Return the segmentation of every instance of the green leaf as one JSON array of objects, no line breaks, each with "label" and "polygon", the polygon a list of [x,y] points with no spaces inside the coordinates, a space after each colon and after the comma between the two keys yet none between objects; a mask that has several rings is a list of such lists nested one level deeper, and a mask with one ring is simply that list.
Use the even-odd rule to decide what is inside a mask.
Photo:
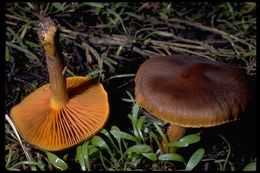
[{"label": "green leaf", "polygon": [[198,148],[200,149],[196,150],[190,158],[187,164],[185,169],[186,171],[190,171],[195,167],[196,167],[199,162],[201,161],[204,156],[205,152],[205,149],[203,148]]},{"label": "green leaf", "polygon": [[140,163],[142,159],[142,157],[138,156],[131,158],[133,159],[132,162],[134,167],[135,167],[140,164]]},{"label": "green leaf", "polygon": [[96,25],[96,28],[101,28],[102,29],[106,28],[110,28],[114,25],[110,25],[112,24],[110,23],[106,24],[100,24]]},{"label": "green leaf", "polygon": [[68,166],[65,162],[54,154],[46,151],[47,156],[49,161],[50,161],[53,166],[63,171],[67,170]]},{"label": "green leaf", "polygon": [[245,33],[247,31],[250,26],[249,24],[243,24],[242,27]]},{"label": "green leaf", "polygon": [[116,126],[112,126],[110,132],[114,137],[114,139],[115,137],[117,141],[120,142],[121,138],[120,136],[114,135],[111,133],[111,130],[116,131],[120,131],[120,129]]},{"label": "green leaf", "polygon": [[135,13],[127,12],[122,13],[125,14],[134,18],[138,20],[142,20],[144,18],[140,15],[136,15]]},{"label": "green leaf", "polygon": [[152,148],[150,146],[143,144],[142,145],[138,144],[136,145],[135,145],[127,149],[126,152],[128,154],[135,153],[137,154],[148,153],[152,152]]},{"label": "green leaf", "polygon": [[120,128],[116,126],[112,126],[111,129],[112,130],[120,131]]},{"label": "green leaf", "polygon": [[143,135],[142,132],[143,123],[144,123],[146,117],[144,116],[143,116],[139,118],[136,125],[136,128],[141,139],[144,141]]},{"label": "green leaf", "polygon": [[133,136],[132,135],[125,132],[123,132],[119,130],[110,130],[110,133],[118,140],[125,139],[130,140],[136,142],[138,142],[138,140]]},{"label": "green leaf", "polygon": [[112,5],[112,9],[117,10],[115,9],[127,7],[128,5],[128,3],[126,2],[116,2],[118,3],[113,3]]},{"label": "green leaf", "polygon": [[82,151],[82,147],[83,146],[79,145],[76,150],[76,153],[78,157],[77,157],[79,161],[81,168],[81,170],[86,171],[86,167],[84,161],[84,159]]},{"label": "green leaf", "polygon": [[93,145],[97,146],[101,148],[105,148],[105,149],[109,148],[105,141],[100,137],[98,136],[94,136],[91,141]]},{"label": "green leaf", "polygon": [[164,144],[168,144],[168,140],[166,136],[163,132],[161,128],[160,128],[156,122],[153,122],[153,124],[158,132],[162,138],[163,145]]},{"label": "green leaf", "polygon": [[[97,69],[93,71],[92,71],[86,75],[86,77],[97,78],[100,73],[102,73],[102,70]],[[75,76],[74,72],[72,75],[73,76]]]},{"label": "green leaf", "polygon": [[39,164],[37,165],[41,171],[46,171],[46,167],[45,169],[46,166],[41,159],[38,158],[37,161]]},{"label": "green leaf", "polygon": [[5,47],[5,60],[8,62],[10,59],[10,53],[8,47]]},{"label": "green leaf", "polygon": [[160,149],[158,151],[162,154],[163,153],[163,149],[161,144],[158,138],[158,137],[155,133],[151,131],[150,133],[149,131],[149,139],[151,144],[153,140],[154,140],[157,145],[157,147]]},{"label": "green leaf", "polygon": [[101,54],[100,58],[105,61],[106,61],[111,64],[116,65],[118,64],[116,61],[108,57],[108,54],[104,52],[104,53]]},{"label": "green leaf", "polygon": [[199,133],[195,133],[197,134],[193,134],[187,135],[179,140],[180,141],[185,143],[192,144],[200,141],[201,137],[200,137]]},{"label": "green leaf", "polygon": [[252,162],[246,165],[243,169],[243,171],[256,171],[256,161],[255,161],[253,162]]},{"label": "green leaf", "polygon": [[14,169],[17,167],[19,167],[23,165],[27,165],[31,167],[31,171],[36,171],[37,170],[35,166],[39,166],[38,167],[41,165],[42,166],[44,166],[44,164],[42,165],[42,163],[34,161],[21,161],[13,165],[11,166],[13,167],[8,168],[10,167],[6,167],[7,169],[12,171],[17,170],[19,171],[19,169]]},{"label": "green leaf", "polygon": [[137,118],[139,113],[140,107],[139,105],[135,104],[134,104],[132,108],[132,116],[130,116],[130,117],[132,124],[135,137],[136,136],[138,136],[138,132],[136,126],[137,128]]},{"label": "green leaf", "polygon": [[97,156],[96,155],[98,154],[99,149],[93,145],[89,145],[88,148],[89,158],[93,158]]},{"label": "green leaf", "polygon": [[[106,129],[102,129],[101,132],[103,134],[109,139],[109,141],[112,145],[112,147],[118,151],[119,151],[119,149],[117,145],[115,143],[110,134]],[[118,130],[116,129],[121,130],[116,126],[112,126],[113,127],[110,129],[114,130]],[[118,140],[120,139],[116,139]],[[121,141],[117,141],[119,142]]]},{"label": "green leaf", "polygon": [[184,158],[180,155],[176,153],[166,153],[168,154],[163,154],[158,156],[158,160],[165,161],[176,161],[181,162],[185,164],[186,164],[186,162]]},{"label": "green leaf", "polygon": [[126,89],[126,93],[129,97],[132,102],[134,102],[135,99],[134,98],[130,91],[127,91]]},{"label": "green leaf", "polygon": [[178,141],[174,141],[168,144],[170,145],[167,146],[176,147],[186,147],[190,145],[191,144],[199,142],[201,138],[199,134],[200,133],[195,133],[197,134],[192,134],[185,136]]},{"label": "green leaf", "polygon": [[104,128],[99,132],[101,133],[107,136],[107,137],[111,137],[108,131]]},{"label": "green leaf", "polygon": [[142,153],[142,155],[152,161],[156,161],[157,159],[157,155],[154,153]]},{"label": "green leaf", "polygon": [[137,118],[140,108],[140,106],[136,104],[134,104],[133,109],[132,107],[133,117],[135,117],[135,120],[134,118],[135,121],[134,121],[135,123]]},{"label": "green leaf", "polygon": [[78,7],[88,6],[98,8],[104,8],[104,7],[101,3],[93,2],[83,2],[85,3],[80,3]]},{"label": "green leaf", "polygon": [[88,172],[90,170],[89,155],[89,142],[91,141],[89,141],[85,142],[82,146],[82,152],[85,163],[85,167],[86,165]]},{"label": "green leaf", "polygon": [[185,142],[179,141],[172,141],[174,142],[170,142],[168,145],[168,146],[173,147],[179,147],[177,148],[187,147],[189,144]]},{"label": "green leaf", "polygon": [[61,158],[65,161],[66,161],[69,155],[70,154],[66,154]]},{"label": "green leaf", "polygon": [[92,144],[98,147],[106,149],[108,153],[112,156],[113,155],[112,152],[106,142],[99,136],[94,136],[91,141]]},{"label": "green leaf", "polygon": [[227,170],[226,169],[226,166],[228,162],[231,152],[231,146],[229,142],[222,134],[218,134],[219,137],[223,139],[223,141],[227,144],[228,148],[228,152],[225,160],[223,166],[223,171]]},{"label": "green leaf", "polygon": [[66,6],[66,2],[62,3],[61,3],[56,2],[51,5],[58,10],[57,11],[57,12],[61,11],[65,11],[67,7]]},{"label": "green leaf", "polygon": [[254,49],[248,52],[245,52],[243,55],[243,57],[254,56],[256,56],[256,49]]},{"label": "green leaf", "polygon": [[130,77],[134,77],[136,75],[134,74],[118,74],[120,75],[116,75],[112,76],[105,81],[110,81],[111,79],[120,78]]}]

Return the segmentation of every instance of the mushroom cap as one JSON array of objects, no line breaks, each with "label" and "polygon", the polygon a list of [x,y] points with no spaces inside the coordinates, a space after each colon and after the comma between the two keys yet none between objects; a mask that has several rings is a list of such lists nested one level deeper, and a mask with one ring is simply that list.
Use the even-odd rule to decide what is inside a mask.
[{"label": "mushroom cap", "polygon": [[102,85],[98,82],[86,77],[67,77],[67,89],[69,100],[62,108],[55,108],[51,103],[51,97],[50,84],[44,85],[29,95],[20,103],[12,108],[10,114],[20,134],[25,140],[41,149],[52,151],[56,151],[65,149],[75,145],[88,139],[97,133],[104,125],[108,118],[109,112],[109,107],[107,94]]},{"label": "mushroom cap", "polygon": [[139,105],[155,116],[165,121],[177,126],[195,128],[215,126],[231,121],[238,120],[240,111],[245,111],[249,97],[249,91],[245,74],[237,68],[227,64],[215,61],[211,61],[197,56],[171,55],[172,56],[157,57],[151,58],[142,64],[138,70],[135,79],[136,85],[135,90],[136,100]]}]

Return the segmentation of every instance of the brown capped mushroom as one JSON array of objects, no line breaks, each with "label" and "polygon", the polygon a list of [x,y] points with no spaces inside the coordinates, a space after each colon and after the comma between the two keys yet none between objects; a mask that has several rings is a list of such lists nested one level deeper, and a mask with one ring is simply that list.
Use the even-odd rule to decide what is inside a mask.
[{"label": "brown capped mushroom", "polygon": [[211,61],[206,59],[195,56],[177,55],[170,55],[172,56],[155,57],[145,61],[137,71],[135,82],[136,82],[135,93],[137,103],[153,115],[171,124],[170,127],[167,131],[168,136],[171,141],[180,139],[183,135],[186,128],[198,128],[215,126],[240,119],[238,114],[246,109],[249,97],[249,91],[246,76],[237,68],[227,64],[215,61]]},{"label": "brown capped mushroom", "polygon": [[55,43],[56,39],[57,26],[51,18],[46,18],[39,24],[38,31],[38,35],[45,52],[48,69],[50,83],[43,86],[38,89],[25,98],[22,102],[12,108],[10,113],[16,127],[23,138],[30,143],[44,150],[55,151],[66,149],[88,139],[99,131],[107,121],[109,113],[109,107],[107,94],[102,85],[102,84],[90,78],[79,76],[65,78],[62,72],[64,68],[61,62],[61,58],[57,52]]}]

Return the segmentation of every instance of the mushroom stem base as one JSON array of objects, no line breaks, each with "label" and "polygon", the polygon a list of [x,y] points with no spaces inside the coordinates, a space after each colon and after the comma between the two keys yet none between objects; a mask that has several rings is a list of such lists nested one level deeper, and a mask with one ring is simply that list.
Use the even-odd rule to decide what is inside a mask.
[{"label": "mushroom stem base", "polygon": [[186,128],[174,125],[170,125],[170,126],[167,130],[167,135],[169,139],[169,141],[177,141],[182,137],[183,137],[184,134],[186,130]]},{"label": "mushroom stem base", "polygon": [[[182,138],[186,130],[186,128],[174,125],[171,124],[169,128],[167,130],[167,135],[170,142],[175,141],[177,141]],[[177,148],[173,147],[171,149],[170,147],[170,152],[176,152]]]}]

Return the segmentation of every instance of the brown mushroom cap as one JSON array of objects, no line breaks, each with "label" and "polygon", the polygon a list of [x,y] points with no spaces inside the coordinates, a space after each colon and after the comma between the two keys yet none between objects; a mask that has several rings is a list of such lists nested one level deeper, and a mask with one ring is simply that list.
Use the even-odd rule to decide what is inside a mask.
[{"label": "brown mushroom cap", "polygon": [[104,125],[108,118],[109,110],[108,99],[107,94],[103,87],[99,82],[83,77],[69,77],[67,80],[67,88],[69,100],[62,108],[56,108],[51,105],[51,93],[49,84],[44,85],[29,95],[20,103],[11,109],[10,113],[17,129],[25,140],[38,147],[45,150],[56,151],[68,148],[88,139],[99,131]]},{"label": "brown mushroom cap", "polygon": [[204,58],[194,56],[174,55],[169,56],[152,58],[143,63],[137,72],[135,81],[136,83],[135,93],[137,103],[147,110],[147,111],[161,119],[174,125],[185,127],[192,127],[194,128],[216,126],[231,121],[237,120],[240,112],[245,110],[249,96],[245,75],[237,68],[220,62],[211,61]]}]

